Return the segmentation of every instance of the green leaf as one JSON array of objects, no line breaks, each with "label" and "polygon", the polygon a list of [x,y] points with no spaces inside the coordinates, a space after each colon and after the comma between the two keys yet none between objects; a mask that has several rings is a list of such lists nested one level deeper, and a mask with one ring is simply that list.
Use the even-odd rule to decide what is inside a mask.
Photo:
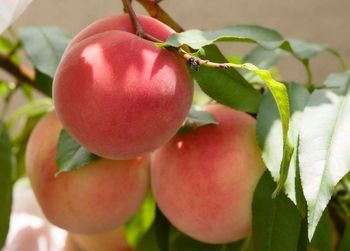
[{"label": "green leaf", "polygon": [[59,137],[57,148],[56,161],[58,168],[58,172],[55,174],[58,175],[62,172],[66,172],[74,170],[79,168],[90,163],[97,161],[100,157],[90,152],[85,148],[80,145],[63,129],[62,130]]},{"label": "green leaf", "polygon": [[[221,69],[205,67],[200,67],[198,71],[191,71],[194,78],[200,86],[200,87],[206,94],[220,103],[238,110],[247,112],[256,113],[259,105],[261,94],[256,90],[240,75],[238,71],[233,68],[225,69]],[[197,55],[201,58],[216,62],[228,62],[215,45],[210,46],[207,46],[200,50]]]},{"label": "green leaf", "polygon": [[0,81],[0,97],[2,98],[6,98],[9,94],[11,92],[15,90],[16,85],[14,83],[10,83],[2,81]]},{"label": "green leaf", "polygon": [[8,120],[7,124],[8,128],[12,128],[19,120],[24,118],[33,117],[47,112],[53,109],[53,107],[52,100],[48,98],[44,98],[42,99],[38,99],[23,106],[19,108],[14,112],[11,115]]},{"label": "green leaf", "polygon": [[349,223],[346,227],[346,228],[340,241],[338,251],[349,251],[350,249],[350,225]]},{"label": "green leaf", "polygon": [[223,244],[216,244],[218,245],[204,243],[193,239],[178,230],[172,227],[171,232],[171,238],[169,247],[169,251],[241,251],[241,248],[243,244],[243,241],[233,242],[235,243]]},{"label": "green leaf", "polygon": [[169,237],[170,232],[170,228],[171,224],[169,222],[157,206],[156,214],[155,227],[157,243],[158,243],[158,247],[163,251],[168,251]]},{"label": "green leaf", "polygon": [[151,194],[148,194],[148,195],[142,205],[137,212],[125,225],[126,235],[128,242],[132,247],[136,247],[142,238],[145,233],[149,230],[155,218],[156,206],[155,202]]},{"label": "green leaf", "polygon": [[0,52],[4,53],[8,53],[12,50],[13,46],[12,42],[10,40],[3,36],[0,36]]},{"label": "green leaf", "polygon": [[277,63],[280,58],[287,55],[287,53],[280,49],[271,50],[267,50],[260,46],[257,46],[246,55],[243,59],[243,63],[251,63],[255,65],[259,68],[268,70],[271,67]]},{"label": "green leaf", "polygon": [[[272,94],[269,92],[263,95],[257,118],[257,139],[262,151],[262,157],[267,168],[276,182],[280,179],[280,171],[283,155],[283,137],[282,124],[278,110]],[[287,90],[290,103],[290,110],[291,114],[288,135],[289,139],[295,150],[298,144],[300,122],[302,118],[303,111],[308,101],[310,95],[305,86],[293,83],[291,84],[287,84]],[[289,170],[285,185],[285,189],[288,196],[296,205],[297,203],[295,183],[296,173],[296,168],[298,164],[297,151],[294,151],[289,165]]]},{"label": "green leaf", "polygon": [[29,117],[27,119],[23,127],[24,128],[21,128],[20,132],[13,137],[12,138],[13,149],[13,153],[15,156],[16,161],[14,162],[16,163],[15,167],[16,173],[15,178],[16,182],[17,180],[25,175],[25,156],[27,144],[28,141],[31,133],[34,128],[39,121],[45,113],[43,113],[35,116]]},{"label": "green leaf", "polygon": [[10,216],[11,212],[12,200],[12,187],[13,183],[12,178],[12,174],[11,149],[11,144],[9,136],[6,130],[6,126],[0,122],[0,182],[1,186],[0,187],[0,200],[1,204],[0,209],[0,250],[5,243],[9,228]]},{"label": "green leaf", "polygon": [[278,251],[282,250],[287,251],[293,251],[297,250],[299,236],[299,232],[301,227],[301,218],[297,209],[293,203],[281,192],[274,200],[271,195],[275,187],[275,184],[269,172],[265,172],[258,184],[255,190],[253,201],[253,233],[254,251]]},{"label": "green leaf", "polygon": [[35,81],[37,84],[37,88],[43,93],[49,97],[52,97],[52,90],[53,78],[43,73],[37,69],[35,69]]},{"label": "green leaf", "polygon": [[57,27],[27,27],[19,29],[19,34],[22,40],[25,49],[33,63],[35,67],[41,72],[53,78],[57,67],[63,54],[63,53],[69,42],[69,40],[61,30]]},{"label": "green leaf", "polygon": [[[256,66],[261,69],[265,69],[267,70],[269,69],[277,63],[280,58],[287,55],[288,54],[284,51],[280,49],[271,50],[267,50],[261,47],[262,46],[257,46],[246,55],[243,59],[243,63],[250,63]],[[249,82],[259,82],[260,78],[255,74],[251,72],[248,72],[244,74],[244,76]]]},{"label": "green leaf", "polygon": [[181,33],[175,33],[169,37],[166,43],[170,45],[175,47],[179,47],[183,45],[187,45],[194,49],[199,49],[207,45],[209,45],[215,42],[225,41],[242,42],[255,42],[259,43],[272,42],[279,42],[284,39],[279,33],[270,29],[258,26],[252,25],[233,25],[221,29],[212,31],[192,30],[188,30]]},{"label": "green leaf", "polygon": [[310,244],[310,247],[314,248],[320,251],[332,251],[332,225],[328,210],[325,210],[319,222],[314,235]]},{"label": "green leaf", "polygon": [[331,197],[333,189],[338,182],[346,173],[350,171],[350,157],[348,149],[350,149],[350,141],[346,139],[350,137],[350,93],[349,89],[350,81],[350,71],[345,73],[333,74],[329,76],[325,83],[326,88],[314,91],[311,96],[305,109],[301,124],[300,133],[299,162],[302,185],[304,193],[308,206],[308,219],[309,227],[308,234],[310,240],[316,228],[317,224],[321,217],[322,213]]},{"label": "green leaf", "polygon": [[288,139],[289,121],[290,112],[289,107],[289,101],[288,96],[287,89],[285,85],[273,79],[269,71],[260,69],[249,63],[244,64],[235,66],[253,72],[259,76],[263,80],[270,91],[276,103],[280,119],[281,117],[281,124],[283,139],[283,155],[281,163],[279,179],[276,189],[274,193],[274,196],[282,189],[287,179],[289,168],[290,163],[293,152],[293,146]]},{"label": "green leaf", "polygon": [[297,250],[300,251],[309,251],[308,248],[309,243],[307,235],[308,228],[307,223],[307,219],[305,218],[302,219],[301,228],[299,233],[299,237]]},{"label": "green leaf", "polygon": [[136,251],[164,251],[159,249],[156,238],[155,228],[154,223],[152,226],[144,236],[143,236],[135,250]]},{"label": "green leaf", "polygon": [[268,28],[252,25],[244,25],[241,24],[229,26],[218,30],[209,30],[205,31],[199,30],[189,30],[179,33],[175,33],[169,37],[165,44],[168,46],[179,47],[183,45],[187,45],[196,50],[208,45],[210,45],[216,42],[244,42],[255,43],[267,50],[274,50],[279,48],[291,53],[298,59],[302,61],[304,60],[308,60],[323,51],[327,51],[334,55],[342,61],[343,61],[340,57],[339,53],[327,45],[321,44],[310,43],[292,39],[285,39],[278,32]]},{"label": "green leaf", "polygon": [[218,124],[218,123],[211,114],[201,109],[199,108],[201,107],[195,106],[193,105],[190,110],[188,114],[186,119],[186,123],[193,124],[194,124],[197,126],[202,126],[210,124]]}]

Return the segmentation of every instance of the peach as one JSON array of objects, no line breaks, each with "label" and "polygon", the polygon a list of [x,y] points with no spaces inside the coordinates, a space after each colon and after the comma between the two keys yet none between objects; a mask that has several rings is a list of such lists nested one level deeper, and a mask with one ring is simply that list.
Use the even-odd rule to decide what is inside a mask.
[{"label": "peach", "polygon": [[118,227],[117,229],[110,231],[101,233],[86,235],[82,234],[70,233],[68,234],[68,238],[74,243],[78,250],[87,251],[94,251],[98,250],[109,251],[130,251],[132,250],[128,243],[126,239],[125,232],[123,227]]},{"label": "peach", "polygon": [[[53,87],[53,96],[57,114],[66,130],[82,145],[98,155],[112,159],[130,159],[154,150],[171,139],[184,121],[192,102],[193,84],[185,63],[178,55],[163,48],[158,48],[154,44],[135,35],[129,17],[124,16],[100,20],[83,30],[73,41],[63,56],[55,75]],[[164,39],[173,32],[170,28],[152,18],[140,17],[141,22],[148,33],[160,39]]]},{"label": "peach", "polygon": [[207,109],[219,123],[218,125],[207,125],[188,132],[181,133],[175,137],[168,143],[153,153],[151,160],[151,180],[153,193],[160,209],[173,225],[191,237],[203,242],[212,243],[225,243],[241,239],[249,235],[251,228],[251,208],[253,193],[257,183],[264,170],[264,166],[260,154],[260,150],[256,142],[255,131],[255,119],[246,114],[221,105],[210,105]]},{"label": "peach", "polygon": [[115,160],[101,159],[73,171],[62,173],[57,177],[54,176],[58,169],[55,162],[56,146],[60,131],[62,127],[55,113],[51,112],[42,119],[34,129],[31,135],[27,146],[26,159],[27,174],[29,178],[35,195],[47,219],[55,225],[72,232],[83,233],[93,233],[112,230],[127,221],[137,210],[146,196],[149,186],[149,156],[144,156],[131,160]]}]

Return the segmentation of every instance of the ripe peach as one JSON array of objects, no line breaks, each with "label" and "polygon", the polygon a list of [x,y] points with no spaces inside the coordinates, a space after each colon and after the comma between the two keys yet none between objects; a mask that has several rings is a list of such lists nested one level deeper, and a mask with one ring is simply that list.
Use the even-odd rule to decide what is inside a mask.
[{"label": "ripe peach", "polygon": [[131,248],[128,243],[126,239],[125,232],[123,227],[118,227],[117,229],[107,232],[100,233],[96,234],[92,234],[88,235],[71,233],[68,234],[68,238],[80,249],[77,250],[88,251],[94,251],[98,250],[109,251],[131,251]]},{"label": "ripe peach", "polygon": [[151,173],[152,189],[159,207],[172,224],[185,233],[198,240],[209,243],[225,243],[241,239],[248,235],[251,230],[251,208],[253,193],[257,183],[264,170],[264,166],[260,156],[260,151],[255,139],[255,119],[246,114],[221,105],[210,105],[207,109],[219,123],[219,125],[207,125],[188,132],[182,132],[153,154],[151,160]]},{"label": "ripe peach", "polygon": [[[193,91],[193,84],[184,61],[178,55],[163,48],[158,48],[151,42],[143,39],[133,34],[132,25],[127,15],[98,21],[85,29],[75,38],[65,53],[59,65],[54,79],[53,96],[57,114],[66,130],[82,145],[100,156],[112,159],[130,159],[154,150],[169,140],[176,132],[184,120],[191,104]],[[170,28],[152,18],[140,17],[141,23],[149,34],[163,40],[173,32]]]},{"label": "ripe peach", "polygon": [[136,159],[124,161],[101,159],[80,168],[74,171],[63,173],[56,177],[57,167],[55,162],[56,146],[62,126],[53,111],[40,121],[31,134],[27,147],[26,162],[27,173],[36,197],[47,219],[52,223],[71,232],[84,233],[93,233],[112,230],[126,221],[136,212],[145,197],[149,187],[149,166],[148,155]]}]

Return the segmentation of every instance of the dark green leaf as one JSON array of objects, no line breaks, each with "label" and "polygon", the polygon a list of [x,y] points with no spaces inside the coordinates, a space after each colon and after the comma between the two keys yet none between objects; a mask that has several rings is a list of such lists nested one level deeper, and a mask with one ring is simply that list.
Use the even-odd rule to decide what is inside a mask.
[{"label": "dark green leaf", "polygon": [[2,248],[6,240],[7,235],[9,228],[10,216],[11,212],[12,200],[12,184],[13,186],[12,175],[11,150],[11,144],[9,136],[7,132],[4,124],[0,123],[0,185],[0,200],[1,204],[0,209],[0,249]]},{"label": "dark green leaf", "polygon": [[[280,177],[280,170],[283,157],[283,135],[280,116],[275,102],[271,93],[269,92],[263,95],[257,118],[257,139],[262,151],[263,159],[268,169],[271,173],[275,181],[278,181]],[[290,109],[291,113],[290,124],[288,135],[289,140],[296,150],[298,142],[300,122],[302,118],[303,110],[309,98],[309,93],[303,85],[295,84],[288,84],[287,89],[290,102]],[[285,185],[286,193],[293,202],[296,203],[295,185],[296,169],[298,162],[297,155],[297,151],[294,151],[288,168],[289,170]]]},{"label": "dark green leaf", "polygon": [[15,161],[16,165],[15,171],[16,170],[15,180],[17,180],[25,175],[25,156],[27,144],[30,135],[33,129],[45,113],[44,113],[33,116],[28,117],[23,127],[17,135],[16,135],[12,138],[13,150],[13,154],[15,155],[16,163]]},{"label": "dark green leaf", "polygon": [[135,251],[163,251],[159,249],[156,238],[155,228],[154,223],[152,226],[142,238],[136,248]]},{"label": "dark green leaf", "polygon": [[243,242],[241,241],[233,243],[220,245],[216,245],[204,243],[193,239],[190,237],[173,228],[171,232],[171,239],[170,244],[169,251],[240,251]]},{"label": "dark green leaf", "polygon": [[66,172],[77,169],[83,166],[96,161],[101,158],[100,157],[90,152],[85,148],[80,145],[63,129],[62,130],[59,137],[57,148],[56,161],[58,167],[58,171],[57,175],[62,172]]},{"label": "dark green leaf", "polygon": [[325,84],[326,88],[314,91],[311,96],[307,105],[301,122],[300,133],[299,161],[301,178],[304,194],[308,205],[309,239],[311,239],[316,228],[318,222],[331,197],[333,188],[343,176],[350,171],[350,157],[348,149],[350,149],[350,132],[350,72],[335,74],[330,75]]},{"label": "dark green leaf", "polygon": [[213,117],[211,114],[203,110],[196,106],[192,106],[188,114],[186,119],[186,123],[193,124],[194,124],[197,126],[203,126],[209,124],[218,124],[218,123]]},{"label": "dark green leaf", "polygon": [[284,39],[279,33],[270,29],[264,28],[259,26],[251,25],[232,25],[219,30],[210,31],[194,30],[188,30],[184,32],[180,33],[176,33],[172,35],[168,38],[167,43],[175,47],[178,47],[182,45],[187,45],[194,49],[198,49],[211,44],[215,42],[224,41],[247,42],[256,42],[260,43],[271,42],[280,42]]},{"label": "dark green leaf", "polygon": [[188,30],[181,33],[176,33],[170,36],[166,42],[167,45],[178,47],[182,45],[187,45],[194,49],[199,49],[203,47],[214,43],[215,42],[246,42],[255,43],[268,50],[274,50],[279,48],[291,53],[300,60],[308,60],[323,51],[327,51],[333,54],[337,57],[340,58],[338,53],[333,49],[327,45],[321,44],[310,43],[292,39],[285,39],[276,31],[259,26],[251,25],[233,25],[217,30],[209,31],[195,30]]},{"label": "dark green leaf", "polygon": [[[238,71],[232,68],[226,69],[220,69],[205,67],[200,67],[199,71],[192,71],[193,76],[200,86],[203,91],[209,96],[218,102],[233,108],[236,109],[247,112],[256,113],[260,102],[260,93],[256,90],[240,75]],[[200,58],[222,63],[227,61],[215,45],[205,47],[197,53]]]},{"label": "dark green leaf", "polygon": [[27,27],[19,29],[19,34],[22,40],[25,49],[33,63],[36,68],[41,72],[53,78],[57,67],[59,63],[65,49],[69,42],[69,40],[61,30],[57,27]]},{"label": "dark green leaf", "polygon": [[301,225],[301,228],[299,234],[298,246],[297,250],[300,251],[308,251],[308,244],[309,244],[307,232],[308,230],[307,222],[307,218],[303,218]]},{"label": "dark green leaf", "polygon": [[36,69],[35,72],[35,81],[37,84],[38,89],[43,93],[49,97],[52,97],[52,90],[53,78],[43,73]]},{"label": "dark green leaf", "polygon": [[269,172],[265,172],[258,185],[255,191],[253,202],[253,233],[254,251],[278,251],[282,250],[287,251],[293,251],[297,250],[299,235],[301,224],[301,218],[295,205],[281,192],[274,200],[271,196],[276,186]]},{"label": "dark green leaf", "polygon": [[148,195],[140,208],[134,216],[127,222],[125,226],[126,234],[128,242],[132,247],[136,247],[144,234],[149,230],[155,218],[156,205],[154,200],[150,193]]},{"label": "dark green leaf", "polygon": [[338,251],[349,251],[350,249],[350,224],[347,225],[340,242],[339,246]]},{"label": "dark green leaf", "polygon": [[170,228],[170,224],[169,222],[162,213],[158,207],[157,206],[156,214],[155,227],[157,243],[158,243],[158,247],[163,251],[168,251],[169,236]]},{"label": "dark green leaf", "polygon": [[331,220],[328,211],[329,210],[325,210],[319,222],[312,240],[310,244],[310,247],[314,248],[320,251],[332,251],[332,231]]}]

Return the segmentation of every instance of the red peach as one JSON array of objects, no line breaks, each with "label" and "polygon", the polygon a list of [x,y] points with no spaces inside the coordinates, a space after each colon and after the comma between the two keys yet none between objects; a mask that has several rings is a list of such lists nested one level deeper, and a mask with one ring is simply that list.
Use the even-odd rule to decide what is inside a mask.
[{"label": "red peach", "polygon": [[259,148],[256,142],[255,131],[255,119],[246,114],[221,105],[210,105],[207,109],[219,123],[218,125],[207,125],[188,132],[181,133],[154,153],[151,159],[151,173],[152,189],[159,207],[172,224],[185,233],[198,240],[209,243],[225,243],[241,239],[247,236],[251,230],[251,208],[253,193],[257,183],[264,170]]},{"label": "red peach", "polygon": [[112,230],[127,221],[138,209],[145,197],[149,186],[149,166],[148,155],[131,160],[122,161],[102,159],[70,172],[62,173],[56,178],[55,174],[58,170],[55,160],[57,143],[60,131],[62,127],[54,112],[51,112],[40,121],[31,134],[27,147],[26,158],[27,173],[35,195],[47,219],[53,224],[70,231],[80,233],[93,233]]},{"label": "red peach", "polygon": [[[53,94],[55,106],[58,116],[66,130],[82,145],[100,156],[112,159],[130,159],[154,150],[171,139],[183,122],[191,105],[193,90],[193,84],[184,61],[178,55],[163,48],[158,48],[151,42],[134,35],[130,21],[127,16],[98,21],[85,29],[74,40],[65,53],[59,65],[54,79]],[[141,23],[149,34],[163,40],[173,32],[170,28],[151,18],[141,17]]]}]

